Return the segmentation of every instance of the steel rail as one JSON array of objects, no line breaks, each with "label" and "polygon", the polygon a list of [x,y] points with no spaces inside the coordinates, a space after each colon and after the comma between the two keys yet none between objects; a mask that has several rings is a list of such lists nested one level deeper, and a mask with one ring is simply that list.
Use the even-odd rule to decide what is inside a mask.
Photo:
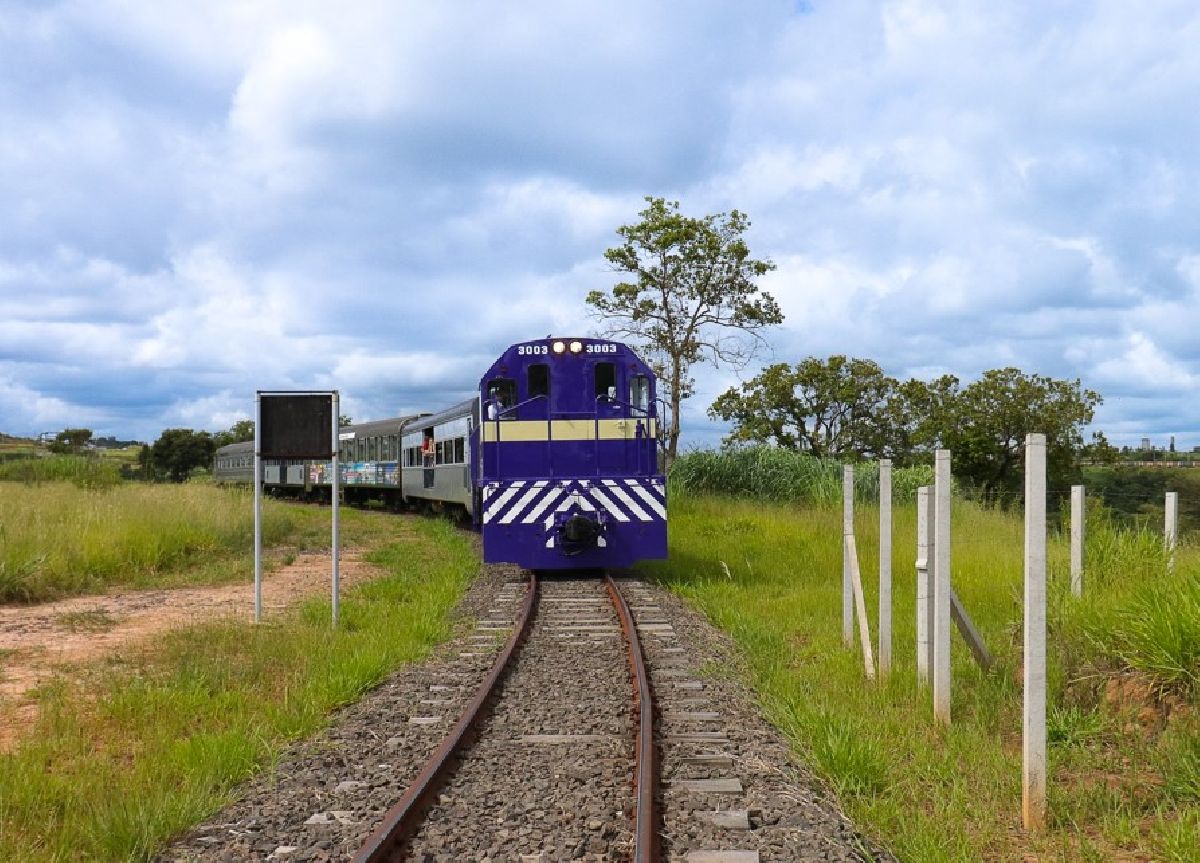
[{"label": "steel rail", "polygon": [[404,844],[415,833],[425,812],[451,772],[452,764],[483,716],[485,707],[496,689],[517,649],[527,634],[537,604],[539,584],[536,574],[531,571],[528,591],[522,609],[520,618],[492,667],[455,725],[428,759],[421,771],[397,803],[386,812],[381,823],[368,837],[353,859],[353,863],[378,863],[402,859]]},{"label": "steel rail", "polygon": [[658,859],[658,821],[655,807],[657,795],[657,761],[654,743],[654,711],[649,676],[637,631],[629,607],[611,575],[606,573],[606,586],[619,618],[626,639],[635,695],[635,706],[638,722],[636,754],[635,792],[636,796],[634,827],[635,841],[633,863],[656,863]]}]

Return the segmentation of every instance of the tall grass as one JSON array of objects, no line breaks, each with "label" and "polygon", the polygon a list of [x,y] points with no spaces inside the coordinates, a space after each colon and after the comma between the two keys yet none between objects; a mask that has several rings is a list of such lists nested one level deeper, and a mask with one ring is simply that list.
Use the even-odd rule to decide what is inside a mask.
[{"label": "tall grass", "polygon": [[[767,446],[754,446],[718,450],[696,450],[682,454],[671,467],[670,479],[671,489],[686,493],[727,495],[774,501],[815,505],[832,504],[842,499],[842,462]],[[897,501],[914,500],[918,486],[933,484],[933,470],[928,465],[897,469],[893,473],[893,494]],[[876,499],[878,492],[878,464],[863,463],[855,466],[855,495],[863,500]]]},{"label": "tall grass", "polygon": [[[252,499],[248,493],[197,485],[120,485],[104,490],[89,490],[58,482],[38,485],[8,484],[0,495],[0,601],[36,601],[101,590],[112,584],[145,585],[155,583],[157,577],[211,556],[250,550],[253,540]],[[263,532],[265,544],[280,543],[296,529],[300,520],[295,510],[269,500],[264,507]]]},{"label": "tall grass", "polygon": [[[1161,738],[1145,728],[1137,714],[1123,713],[1105,699],[1105,674],[1141,675],[1200,715],[1195,683],[1200,612],[1195,603],[1200,554],[1194,547],[1180,549],[1174,574],[1168,574],[1160,537],[1120,530],[1100,519],[1091,526],[1084,599],[1070,597],[1067,542],[1053,531],[1048,555],[1053,601],[1049,614],[1051,826],[1043,835],[1027,835],[1015,828],[1020,824],[1021,641],[1023,524],[1020,515],[954,500],[953,582],[997,661],[991,673],[981,672],[956,634],[952,651],[953,725],[942,731],[933,724],[928,691],[915,681],[915,506],[900,504],[894,511],[893,673],[875,685],[865,681],[858,649],[846,650],[841,643],[841,513],[838,504],[813,506],[691,494],[678,490],[671,501],[670,559],[644,568],[696,605],[743,649],[757,692],[772,719],[840,793],[848,812],[906,861],[1010,860],[1033,854],[1038,860],[1191,859],[1200,843],[1200,802],[1194,795],[1200,722],[1182,718]],[[865,504],[856,511],[856,533],[873,636],[877,614],[878,509]]]},{"label": "tall grass", "polygon": [[[159,638],[147,648],[95,667],[80,680],[64,680],[40,692],[41,716],[35,729],[13,753],[0,755],[0,861],[145,861],[168,840],[228,802],[234,785],[270,763],[289,741],[310,734],[324,723],[330,710],[356,699],[399,665],[418,659],[449,633],[448,614],[479,564],[469,536],[441,521],[414,520],[404,543],[387,546],[371,556],[388,575],[347,592],[341,605],[341,627],[331,630],[329,600],[311,600],[282,618],[260,626],[229,620],[194,626]],[[374,515],[394,528],[396,516]]]},{"label": "tall grass", "polygon": [[55,455],[41,458],[28,458],[0,463],[0,481],[12,481],[33,484],[66,481],[82,488],[108,488],[121,482],[119,465],[112,461],[100,458],[71,455]]}]

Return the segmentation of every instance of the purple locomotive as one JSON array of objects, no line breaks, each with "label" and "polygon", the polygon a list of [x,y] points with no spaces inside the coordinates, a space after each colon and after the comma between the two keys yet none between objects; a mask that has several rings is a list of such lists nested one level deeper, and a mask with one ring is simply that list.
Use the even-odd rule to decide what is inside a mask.
[{"label": "purple locomotive", "polygon": [[[481,378],[478,396],[436,413],[367,422],[342,428],[339,443],[340,481],[347,502],[381,501],[390,506],[466,511],[482,534],[485,561],[546,570],[626,567],[639,560],[667,557],[665,482],[658,466],[658,418],[654,373],[628,346],[608,340],[547,338],[511,345]],[[266,462],[263,482],[269,494],[328,500],[330,489],[330,462]],[[213,468],[217,482],[251,482],[252,443],[237,443],[218,449]]]},{"label": "purple locomotive", "polygon": [[657,416],[654,373],[631,349],[621,343],[597,339],[544,339],[512,345],[494,362],[481,381],[477,429],[473,435],[480,457],[474,460],[476,500],[473,515],[482,532],[485,562],[511,562],[530,569],[622,568],[642,559],[667,557],[665,481],[658,467]]}]

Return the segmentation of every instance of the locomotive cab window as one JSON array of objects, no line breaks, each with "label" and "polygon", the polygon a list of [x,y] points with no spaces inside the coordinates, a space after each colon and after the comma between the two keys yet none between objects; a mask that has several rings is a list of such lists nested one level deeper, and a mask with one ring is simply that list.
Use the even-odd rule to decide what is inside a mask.
[{"label": "locomotive cab window", "polygon": [[602,396],[609,398],[615,397],[616,389],[616,369],[615,364],[606,362],[596,363],[594,371],[595,379],[595,396],[598,398]]},{"label": "locomotive cab window", "polygon": [[529,365],[527,375],[527,394],[530,399],[536,396],[550,396],[550,384],[549,365],[541,363]]},{"label": "locomotive cab window", "polygon": [[632,377],[629,387],[629,402],[632,407],[644,413],[648,413],[650,401],[650,387],[648,377],[640,374]]},{"label": "locomotive cab window", "polygon": [[489,399],[488,414],[488,419],[496,419],[500,411],[516,405],[516,382],[508,378],[494,378],[488,382],[487,389]]}]

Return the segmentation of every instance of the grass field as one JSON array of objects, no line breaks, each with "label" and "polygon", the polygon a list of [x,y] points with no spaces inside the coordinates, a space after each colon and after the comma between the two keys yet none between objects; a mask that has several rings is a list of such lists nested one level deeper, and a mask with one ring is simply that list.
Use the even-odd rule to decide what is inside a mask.
[{"label": "grass field", "polygon": [[[0,499],[0,601],[33,602],[90,592],[99,592],[111,586],[154,587],[223,583],[244,576],[253,541],[252,497],[249,492],[200,484],[168,485],[124,484],[102,489],[84,489],[66,481],[35,484],[5,483]],[[328,546],[329,509],[298,507],[265,500],[263,524],[264,545]],[[343,511],[343,540],[348,546],[384,533],[379,521],[349,508]]]},{"label": "grass field", "polygon": [[[417,659],[448,634],[447,614],[480,564],[469,535],[437,519],[413,519],[405,522],[404,542],[385,545],[369,557],[387,571],[388,576],[350,591],[341,605],[342,627],[330,630],[328,600],[310,601],[272,624],[212,623],[180,630],[116,661],[92,667],[82,679],[66,679],[39,692],[41,716],[37,727],[16,752],[0,756],[0,861],[145,861],[174,834],[199,821],[227,801],[234,784],[262,768],[289,742],[321,727],[331,709],[356,699],[394,668]],[[381,523],[378,531],[398,532],[396,516],[362,513],[363,518]]]},{"label": "grass field", "polygon": [[[895,514],[894,672],[880,685],[865,682],[860,654],[841,645],[841,510],[835,506],[795,506],[675,492],[671,501],[670,561],[647,566],[647,571],[695,604],[734,638],[746,654],[754,685],[771,717],[838,790],[849,814],[907,861],[1020,860],[1025,852],[1041,860],[1195,860],[1200,841],[1200,729],[1195,718],[1200,652],[1200,555],[1194,547],[1181,550],[1174,576],[1168,577],[1158,537],[1118,531],[1097,515],[1091,525],[1087,598],[1073,602],[1067,592],[1067,549],[1059,536],[1050,547],[1051,586],[1050,829],[1042,836],[1026,836],[1020,828],[1021,703],[1020,666],[1023,527],[1021,517],[957,502],[953,513],[954,584],[998,660],[992,673],[981,673],[956,633],[953,649],[953,726],[943,733],[933,727],[929,691],[918,691],[915,679],[915,507],[902,504]],[[860,506],[855,524],[872,625],[877,619],[878,510]]]}]

